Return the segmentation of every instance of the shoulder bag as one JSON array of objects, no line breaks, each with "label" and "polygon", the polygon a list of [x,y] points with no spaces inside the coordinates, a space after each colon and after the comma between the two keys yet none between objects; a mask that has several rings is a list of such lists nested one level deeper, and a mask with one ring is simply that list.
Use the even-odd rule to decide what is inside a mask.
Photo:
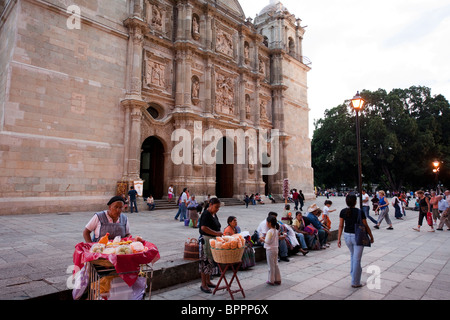
[{"label": "shoulder bag", "polygon": [[358,217],[357,221],[355,225],[355,236],[356,244],[360,246],[362,246],[371,247],[371,243],[365,226],[362,222],[361,216],[361,212],[358,208]]}]

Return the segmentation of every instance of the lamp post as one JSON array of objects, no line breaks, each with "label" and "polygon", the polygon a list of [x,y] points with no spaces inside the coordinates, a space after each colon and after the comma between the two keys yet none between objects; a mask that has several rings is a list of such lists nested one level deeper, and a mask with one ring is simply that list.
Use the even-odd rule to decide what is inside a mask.
[{"label": "lamp post", "polygon": [[363,107],[365,102],[360,95],[358,91],[354,98],[351,101],[352,106],[356,113],[356,130],[357,146],[358,168],[358,187],[360,207],[360,208],[362,212],[362,205],[363,207],[362,198],[362,169],[361,156],[360,133],[359,113]]},{"label": "lamp post", "polygon": [[433,171],[436,175],[437,191],[439,196],[440,192],[441,193],[440,189],[439,176],[440,166],[440,162],[436,160],[436,161],[433,162],[433,165],[435,169],[433,169]]}]

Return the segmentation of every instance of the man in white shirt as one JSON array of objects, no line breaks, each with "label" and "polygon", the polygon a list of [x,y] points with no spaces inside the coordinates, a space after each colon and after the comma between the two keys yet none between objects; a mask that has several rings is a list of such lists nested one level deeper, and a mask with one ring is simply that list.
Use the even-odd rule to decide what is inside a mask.
[{"label": "man in white shirt", "polygon": [[[279,237],[279,255],[281,260],[289,262],[288,255],[288,250],[287,245],[285,239],[287,235],[284,235],[280,234]],[[267,221],[265,218],[259,225],[257,229],[259,239],[260,243],[263,243],[266,235],[269,229],[267,225]],[[269,212],[268,216],[272,215],[276,217],[278,216],[278,214],[274,212]]]},{"label": "man in white shirt", "polygon": [[370,211],[369,196],[366,192],[366,190],[362,190],[362,208],[366,218],[369,218],[373,223],[377,224],[377,220],[376,220],[369,215]]}]

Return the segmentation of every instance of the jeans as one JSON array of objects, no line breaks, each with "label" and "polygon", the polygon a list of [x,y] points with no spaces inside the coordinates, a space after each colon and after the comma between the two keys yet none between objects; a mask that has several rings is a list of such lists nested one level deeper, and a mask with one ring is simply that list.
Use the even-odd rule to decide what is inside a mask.
[{"label": "jeans", "polygon": [[185,221],[186,218],[187,220],[187,208],[185,204],[183,203],[181,203],[180,206],[180,221]]},{"label": "jeans", "polygon": [[136,199],[134,200],[130,200],[130,213],[133,213],[133,208],[134,208],[136,213],[138,213],[137,203]]},{"label": "jeans", "polygon": [[362,209],[363,207],[363,211],[366,217],[367,218],[368,218],[375,224],[377,224],[377,220],[376,220],[370,216],[369,211],[370,213],[370,209],[369,206],[363,206]]},{"label": "jeans", "polygon": [[320,246],[325,246],[327,242],[328,234],[325,230],[321,229],[320,230],[319,228],[318,233],[319,238]]},{"label": "jeans", "polygon": [[154,210],[155,206],[155,204],[153,204],[147,203],[147,205],[150,211]]},{"label": "jeans", "polygon": [[346,244],[349,249],[351,256],[351,285],[360,285],[361,278],[362,272],[361,262],[364,246],[360,246],[356,245],[355,234],[351,233],[344,233],[344,237]]},{"label": "jeans", "polygon": [[285,240],[279,240],[279,252],[278,250],[279,256],[283,258],[288,256],[288,248]]},{"label": "jeans", "polygon": [[305,236],[301,233],[296,233],[296,236],[300,244],[302,249],[308,249],[307,244],[306,246]]}]

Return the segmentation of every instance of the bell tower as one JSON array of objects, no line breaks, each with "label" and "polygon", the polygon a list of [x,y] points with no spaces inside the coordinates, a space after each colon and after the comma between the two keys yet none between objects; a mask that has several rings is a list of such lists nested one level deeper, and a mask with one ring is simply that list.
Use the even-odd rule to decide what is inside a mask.
[{"label": "bell tower", "polygon": [[307,74],[311,69],[309,59],[303,55],[303,38],[306,30],[301,25],[301,19],[297,18],[278,0],[270,0],[270,4],[262,9],[255,19],[254,24],[258,34],[263,36],[265,44],[269,50],[271,61],[270,71],[271,75],[270,82],[272,91],[273,119],[274,128],[280,131],[280,149],[281,166],[279,174],[275,178],[274,184],[282,187],[284,178],[289,178],[291,188],[303,190],[306,197],[310,198],[314,197],[313,172],[311,164],[311,144],[308,127],[309,109],[307,97]]}]

